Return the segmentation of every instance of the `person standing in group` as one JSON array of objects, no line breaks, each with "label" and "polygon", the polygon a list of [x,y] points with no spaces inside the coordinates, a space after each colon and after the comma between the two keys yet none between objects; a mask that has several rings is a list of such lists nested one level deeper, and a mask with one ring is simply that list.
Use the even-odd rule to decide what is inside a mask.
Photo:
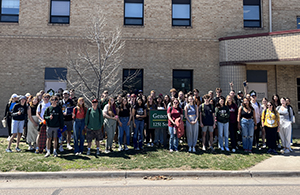
[{"label": "person standing in group", "polygon": [[118,114],[118,109],[116,106],[114,99],[111,97],[109,97],[108,100],[109,100],[107,106],[106,104],[103,110],[104,122],[104,130],[107,134],[107,140],[105,143],[105,152],[108,153],[113,151],[112,148],[113,141],[115,134],[116,127],[118,118],[117,112]]},{"label": "person standing in group", "polygon": [[28,130],[26,140],[27,138],[27,142],[29,145],[29,150],[34,150],[36,146],[36,144],[34,148],[33,142],[34,143],[36,143],[36,141],[38,134],[39,121],[37,116],[36,116],[38,104],[39,104],[38,97],[35,96],[29,104],[27,111],[28,119]]},{"label": "person standing in group", "polygon": [[185,110],[186,126],[186,132],[188,147],[189,147],[188,152],[196,152],[195,145],[196,147],[198,136],[199,131],[198,114],[198,107],[195,102],[193,98],[193,96],[189,96],[188,99],[188,105],[187,103],[184,109]]},{"label": "person standing in group", "polygon": [[12,95],[8,103],[7,103],[4,115],[4,118],[6,121],[8,129],[8,136],[7,141],[9,141],[11,137],[11,129],[12,119],[12,115],[11,117],[12,110],[14,106],[18,101],[18,95],[16,94],[12,94]]},{"label": "person standing in group", "polygon": [[[292,110],[293,114],[293,123],[295,123],[295,113],[293,107],[291,106],[291,102],[290,98],[286,97],[286,101],[287,107],[288,107]],[[293,136],[293,127],[291,127],[291,145],[293,145],[293,138],[292,140]]]},{"label": "person standing in group", "polygon": [[50,149],[52,140],[54,141],[53,150],[53,156],[56,157],[57,157],[57,147],[58,141],[57,143],[58,130],[62,131],[62,130],[64,126],[64,120],[62,110],[58,105],[59,99],[57,96],[52,96],[50,100],[51,104],[51,106],[50,106],[45,110],[44,117],[46,121],[47,129],[47,152],[45,156],[45,157],[49,157],[50,155]]},{"label": "person standing in group", "polygon": [[19,100],[21,102],[16,104],[15,104],[11,112],[12,120],[11,131],[12,135],[10,140],[9,141],[8,148],[7,146],[6,152],[12,152],[12,150],[10,149],[12,142],[17,135],[16,151],[19,152],[22,150],[19,148],[19,144],[21,136],[23,132],[24,124],[26,117],[27,113],[27,109],[26,102],[27,98],[25,96],[21,96]]},{"label": "person standing in group", "polygon": [[[267,103],[268,105],[268,100],[265,96],[262,100],[261,109],[262,107],[262,112],[263,114],[264,110],[268,109]],[[266,148],[265,140],[266,138],[266,132],[264,127],[262,126],[262,148]],[[275,106],[274,109],[276,109]],[[276,141],[276,138],[275,139]]]},{"label": "person standing in group", "polygon": [[284,153],[288,153],[292,152],[291,145],[290,146],[291,134],[292,120],[293,114],[292,109],[289,108],[286,103],[286,98],[281,98],[280,100],[281,106],[279,106],[276,108],[280,116],[280,124],[279,128],[280,130],[279,132],[282,143],[283,149],[279,152]]},{"label": "person standing in group", "polygon": [[207,130],[209,133],[209,145],[211,150],[214,151],[213,144],[213,132],[216,126],[215,120],[214,107],[209,101],[210,101],[210,96],[207,94],[203,96],[204,101],[205,102],[201,104],[199,108],[200,116],[200,125],[202,129],[202,150],[206,150],[205,146],[206,134]]},{"label": "person standing in group", "polygon": [[[147,103],[145,105],[147,112],[147,114],[146,121],[145,121],[147,125],[146,130],[146,143],[148,147],[153,147],[154,137],[155,137],[154,133],[154,129],[152,129],[148,128],[150,127],[149,120],[149,114],[150,110],[154,110],[157,109],[156,103],[154,101],[152,96],[148,96],[147,99]],[[150,136],[152,141],[150,144]]]},{"label": "person standing in group", "polygon": [[200,96],[199,95],[199,90],[198,89],[194,89],[193,92],[194,97],[193,95],[193,97],[197,106],[199,107],[202,102],[202,100]]},{"label": "person standing in group", "polygon": [[86,137],[88,144],[87,156],[91,154],[90,148],[91,149],[92,140],[95,139],[95,143],[97,148],[96,155],[98,155],[100,154],[99,141],[103,139],[103,134],[101,130],[104,122],[103,113],[100,107],[98,107],[98,101],[99,100],[96,99],[92,100],[92,107],[90,107],[87,111],[85,119],[85,128],[87,132]]},{"label": "person standing in group", "polygon": [[106,105],[107,105],[109,100],[108,99],[108,90],[104,90],[104,92],[102,94],[100,102],[100,108],[103,110],[105,106]]},{"label": "person standing in group", "polygon": [[124,150],[127,151],[128,149],[128,147],[127,147],[130,143],[130,131],[129,126],[132,119],[132,114],[130,105],[128,102],[127,98],[126,97],[122,99],[122,103],[119,105],[118,112],[119,133],[118,132],[119,151],[122,151],[123,149],[122,147],[124,134],[125,132],[126,142],[124,145]]},{"label": "person standing in group", "polygon": [[276,139],[277,133],[281,130],[279,129],[280,121],[280,117],[277,111],[272,102],[267,102],[267,109],[264,109],[261,120],[262,122],[262,126],[265,130],[266,131],[267,145],[268,149],[267,153],[270,153],[277,154],[276,149]]},{"label": "person standing in group", "polygon": [[[278,105],[279,106],[281,106],[280,99],[278,94],[274,94],[273,93],[272,98],[271,100],[277,110]],[[278,149],[281,149],[280,138],[279,132],[278,134],[277,132],[277,137],[276,139],[278,147]]]},{"label": "person standing in group", "polygon": [[[166,129],[164,128],[156,128],[155,131],[154,136],[155,134],[154,144],[160,144],[162,146],[163,144],[165,148],[167,144],[165,143],[166,141]],[[157,102],[157,110],[162,110],[166,109],[164,107],[164,103],[162,102],[162,98],[163,97],[159,96],[156,98]]]},{"label": "person standing in group", "polygon": [[230,114],[229,121],[229,130],[230,138],[231,142],[232,152],[236,152],[237,146],[237,124],[238,108],[236,104],[232,101],[232,98],[229,94],[226,98],[225,106],[228,106]]},{"label": "person standing in group", "polygon": [[[78,106],[74,107],[72,117],[74,120],[73,134],[74,140],[74,153],[75,155],[79,155],[83,153],[84,145],[84,132],[85,122],[85,118],[87,111],[87,107],[86,109],[83,97],[80,97],[78,100],[77,105]],[[79,138],[79,143],[78,141]]]},{"label": "person standing in group", "polygon": [[250,153],[252,152],[252,148],[254,131],[257,127],[255,111],[251,104],[249,99],[245,97],[243,100],[242,106],[239,108],[237,122],[238,120],[238,128],[241,129],[242,129],[242,138],[243,148],[245,152],[249,152]]},{"label": "person standing in group", "polygon": [[[228,153],[229,151],[228,137],[229,135],[229,126],[230,112],[228,106],[225,105],[225,100],[222,96],[219,100],[218,104],[216,105],[215,112],[217,121],[218,133],[218,140],[219,144],[218,144],[222,152],[223,150],[224,152],[223,142],[223,138],[226,138],[225,139],[225,149]],[[231,98],[233,97],[231,96],[230,96]],[[224,137],[223,136],[224,134]]]},{"label": "person standing in group", "polygon": [[137,150],[143,149],[143,144],[144,138],[143,134],[144,126],[144,120],[146,117],[146,108],[142,99],[142,97],[138,97],[137,102],[137,103],[133,108],[132,114],[133,116],[134,132],[133,139],[134,149]]},{"label": "person standing in group", "polygon": [[261,118],[262,108],[260,104],[256,101],[257,99],[257,95],[255,91],[251,91],[250,94],[251,101],[251,105],[254,109],[255,113],[257,127],[254,132],[254,139],[253,143],[256,148],[260,147],[259,146],[259,137],[261,129]]},{"label": "person standing in group", "polygon": [[38,117],[39,121],[38,134],[36,140],[36,149],[35,153],[38,154],[41,152],[42,152],[45,147],[47,138],[46,129],[46,125],[42,122],[44,122],[44,113],[46,109],[47,108],[52,104],[49,102],[50,98],[50,94],[47,93],[43,95],[43,101],[40,101],[40,102],[37,108],[36,115]]},{"label": "person standing in group", "polygon": [[175,120],[176,121],[179,117],[182,121],[183,117],[183,112],[181,108],[179,106],[179,100],[175,98],[172,102],[172,105],[168,108],[167,112],[168,120],[168,125],[170,137],[169,142],[169,152],[178,151],[178,138],[177,133]]},{"label": "person standing in group", "polygon": [[185,107],[187,102],[185,102],[185,97],[183,92],[181,90],[178,94],[179,105],[182,110],[184,110]]},{"label": "person standing in group", "polygon": [[75,89],[71,89],[70,92],[70,99],[72,99],[74,105],[76,105],[78,103],[78,99],[75,95]]},{"label": "person standing in group", "polygon": [[[70,99],[70,95],[69,91],[65,90],[63,93],[63,98],[59,103],[60,107],[62,108],[64,119],[64,124],[67,128],[66,132],[67,134],[67,148],[68,150],[72,150],[73,149],[70,144],[71,140],[71,134],[73,127],[73,120],[72,115],[74,107],[74,104],[72,99]],[[61,139],[60,147],[59,149],[61,152],[64,151],[63,146],[63,141],[65,140]],[[63,138],[63,136],[61,137]]]},{"label": "person standing in group", "polygon": [[164,98],[163,102],[164,104],[165,109],[167,109],[169,104],[170,104],[171,100],[170,101],[170,96],[169,95],[165,95]]}]

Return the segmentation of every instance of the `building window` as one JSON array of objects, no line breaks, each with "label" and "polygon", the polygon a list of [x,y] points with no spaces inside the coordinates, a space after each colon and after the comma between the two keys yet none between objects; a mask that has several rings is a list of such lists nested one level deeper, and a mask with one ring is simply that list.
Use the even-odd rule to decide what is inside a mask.
[{"label": "building window", "polygon": [[137,95],[138,90],[143,90],[143,69],[123,69],[123,84],[122,88],[124,92],[129,93],[136,93]]},{"label": "building window", "polygon": [[298,114],[300,114],[300,78],[297,78],[297,96],[298,110]]},{"label": "building window", "polygon": [[124,0],[124,25],[143,25],[144,7],[144,1],[142,0]]},{"label": "building window", "polygon": [[19,17],[19,0],[0,0],[1,5],[0,20],[2,22],[11,22],[18,23]]},{"label": "building window", "polygon": [[191,0],[172,0],[172,26],[191,26]]},{"label": "building window", "polygon": [[50,14],[51,12],[50,19],[50,23],[68,24],[69,24],[70,16],[70,0],[51,0],[51,7]]},{"label": "building window", "polygon": [[185,94],[193,90],[193,71],[191,70],[173,70],[173,88],[174,88],[178,91],[183,91]]},{"label": "building window", "polygon": [[300,29],[300,17],[297,17],[297,29]]},{"label": "building window", "polygon": [[261,5],[260,0],[243,0],[243,4],[244,20],[244,27],[255,28],[260,28],[261,26]]}]

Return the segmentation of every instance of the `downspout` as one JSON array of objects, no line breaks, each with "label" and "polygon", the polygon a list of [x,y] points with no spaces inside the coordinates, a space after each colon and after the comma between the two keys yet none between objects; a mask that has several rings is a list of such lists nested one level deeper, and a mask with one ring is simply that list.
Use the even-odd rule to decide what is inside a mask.
[{"label": "downspout", "polygon": [[269,0],[269,32],[272,32],[272,0]]}]

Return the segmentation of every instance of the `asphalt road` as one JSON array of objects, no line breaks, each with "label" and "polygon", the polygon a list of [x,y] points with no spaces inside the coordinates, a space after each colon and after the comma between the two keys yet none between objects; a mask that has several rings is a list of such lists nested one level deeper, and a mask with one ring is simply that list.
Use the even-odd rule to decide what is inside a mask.
[{"label": "asphalt road", "polygon": [[261,194],[266,195],[270,194],[274,195],[278,194],[283,195],[300,195],[300,179],[297,177],[281,178],[176,178],[168,180],[135,179],[120,179],[116,178],[112,179],[67,179],[45,180],[2,180],[0,184],[0,195],[13,194],[50,195],[56,195],[67,194],[74,195],[78,194],[82,195],[103,194],[125,194],[130,195],[137,194],[141,194],[145,195],[150,194],[162,194],[166,195],[171,194],[186,194],[190,195],[195,194],[207,194],[211,195],[215,194],[219,195],[224,194],[235,194],[250,195]]}]

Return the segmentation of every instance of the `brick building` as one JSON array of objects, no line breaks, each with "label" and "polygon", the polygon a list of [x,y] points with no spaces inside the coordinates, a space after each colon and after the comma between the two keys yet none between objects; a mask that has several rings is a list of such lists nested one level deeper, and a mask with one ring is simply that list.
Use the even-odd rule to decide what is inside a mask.
[{"label": "brick building", "polygon": [[300,5],[298,0],[221,0],[84,0],[1,0],[0,25],[0,43],[2,49],[0,53],[0,79],[1,83],[0,110],[4,110],[4,107],[12,93],[24,94],[28,92],[34,94],[48,83],[55,82],[55,78],[48,75],[56,68],[65,68],[67,59],[66,50],[73,47],[82,40],[86,28],[90,23],[89,13],[96,13],[99,8],[104,11],[110,29],[121,25],[123,32],[123,38],[126,42],[122,75],[126,76],[129,72],[128,69],[142,69],[136,88],[142,88],[147,95],[153,88],[159,93],[167,94],[170,88],[175,87],[180,90],[189,90],[197,87],[202,95],[220,86],[226,95],[229,91],[229,82],[233,81],[235,90],[242,90],[242,82],[247,79],[249,83],[249,88],[257,90],[261,96],[266,96],[270,99],[273,94],[277,93],[280,97],[289,96],[296,112],[300,109],[298,89],[300,85],[300,30],[296,30],[300,25]]}]

